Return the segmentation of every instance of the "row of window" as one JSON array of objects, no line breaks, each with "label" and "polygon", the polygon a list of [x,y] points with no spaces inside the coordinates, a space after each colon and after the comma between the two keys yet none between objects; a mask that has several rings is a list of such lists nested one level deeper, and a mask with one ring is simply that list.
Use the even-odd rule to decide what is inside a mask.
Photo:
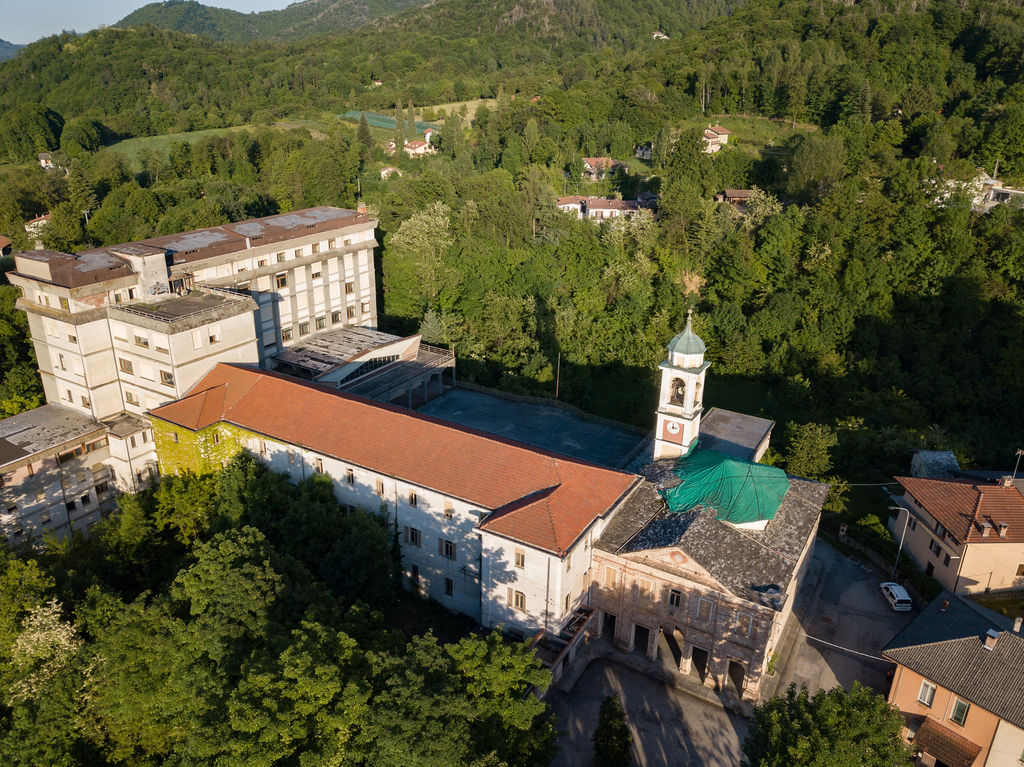
[{"label": "row of window", "polygon": [[[118,365],[120,372],[129,375],[134,375],[134,365],[132,361],[124,358],[118,358]],[[160,369],[159,372],[160,383],[167,386],[174,386],[174,377],[172,372]]]},{"label": "row of window", "polygon": [[[298,323],[298,336],[303,337],[311,333],[310,321],[309,320]],[[282,341],[291,341],[295,336],[293,328],[285,326],[282,330]],[[326,316],[320,316],[315,318],[314,322],[316,330],[321,330],[326,328]],[[342,323],[342,312],[339,310],[332,312],[331,317],[332,325],[337,325]],[[357,317],[357,311],[355,306],[351,305],[346,308],[346,315],[348,319],[353,319]],[[360,306],[360,311],[365,314],[370,312],[370,301],[363,301]]]},{"label": "row of window", "polygon": [[[414,547],[421,548],[423,536],[421,531],[417,528],[409,526],[403,526],[403,543]],[[457,556],[457,547],[456,542],[439,537],[437,540],[438,544],[438,554],[443,557],[450,560],[456,560]]]},{"label": "row of window", "polygon": [[[444,595],[449,597],[454,596],[454,582],[452,578],[446,576],[444,587]],[[414,586],[419,584],[420,579],[419,570],[417,565],[413,565],[411,569],[410,580]]]},{"label": "row of window", "polygon": [[[954,696],[954,701],[949,720],[961,726],[965,725],[966,720],[970,707],[970,703]],[[933,704],[937,686],[928,680],[923,680],[919,691],[918,702],[925,706],[930,708]]]},{"label": "row of window", "polygon": [[[287,251],[283,251],[275,253],[275,263],[283,263],[289,260]],[[301,248],[296,248],[292,251],[293,259],[299,259],[305,256],[305,249]],[[310,247],[310,254],[315,255],[321,252],[321,243],[313,243]],[[270,256],[257,259],[256,268],[266,267]],[[334,250],[337,246],[337,240],[333,238],[326,241],[328,250]],[[352,244],[352,238],[345,238],[342,245],[346,247]],[[246,271],[246,267],[242,266],[237,268],[240,273]]]},{"label": "row of window", "polygon": [[[447,498],[444,502],[443,513],[444,519],[451,520],[454,515],[454,506]],[[383,478],[376,478],[375,483],[375,492],[380,498],[385,498],[385,486]],[[408,502],[411,507],[418,507],[420,499],[416,490],[410,489],[408,493]],[[345,483],[350,487],[355,486],[355,474],[353,468],[346,468],[345,475]],[[325,473],[324,458],[317,456],[314,460],[314,468],[317,473]],[[296,462],[296,452],[288,450],[288,463],[292,465]],[[265,457],[267,453],[265,441],[261,441],[259,447],[260,455]],[[219,438],[215,433],[213,441],[218,442]],[[173,440],[177,441],[176,433]]]},{"label": "row of window", "polygon": [[[753,614],[737,611],[734,628],[736,632],[743,636],[750,636],[753,631]],[[710,622],[712,618],[714,602],[698,596],[696,610],[696,620],[703,622]],[[651,600],[655,600],[654,585],[651,580],[637,577],[634,582],[637,597]],[[669,589],[667,593],[667,603],[671,609],[680,609],[683,605],[683,592],[678,589]],[[604,586],[615,589],[618,585],[619,571],[612,567],[606,567],[604,575]]]},{"label": "row of window", "polygon": [[[72,498],[65,501],[65,506],[68,512],[75,511],[80,503],[83,508],[92,505],[92,497],[90,493],[86,493],[76,499]],[[104,481],[96,484],[95,491],[97,498],[101,497],[109,491],[110,487],[108,482]],[[52,517],[50,511],[45,511],[39,514],[40,524],[45,526],[52,522]],[[15,503],[10,503],[6,505],[6,514],[16,515],[19,511],[19,506]],[[45,491],[41,490],[35,494],[36,501],[41,501],[45,499]],[[64,482],[62,479],[62,487]]]}]

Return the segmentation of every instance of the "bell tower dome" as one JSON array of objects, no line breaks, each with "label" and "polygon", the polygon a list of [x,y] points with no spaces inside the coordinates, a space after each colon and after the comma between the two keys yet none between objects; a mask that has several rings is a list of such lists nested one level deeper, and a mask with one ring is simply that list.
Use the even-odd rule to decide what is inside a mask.
[{"label": "bell tower dome", "polygon": [[654,459],[673,458],[688,454],[695,445],[699,435],[705,373],[710,364],[704,360],[706,345],[692,330],[692,309],[689,310],[685,330],[669,342],[667,359],[659,364],[661,378],[654,448]]}]

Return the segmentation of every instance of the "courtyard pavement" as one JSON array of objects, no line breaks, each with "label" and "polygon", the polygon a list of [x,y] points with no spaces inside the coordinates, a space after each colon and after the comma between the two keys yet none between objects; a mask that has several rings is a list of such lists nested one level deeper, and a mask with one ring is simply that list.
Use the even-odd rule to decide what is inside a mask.
[{"label": "courtyard pavement", "polygon": [[692,696],[648,675],[605,658],[599,658],[590,663],[576,682],[570,694],[556,689],[548,697],[558,719],[560,752],[551,763],[552,767],[588,767],[593,764],[591,737],[596,726],[601,703],[606,695],[616,694],[620,696],[633,737],[634,766],[645,767],[668,765],[676,767],[735,767],[739,764],[741,743],[746,734],[748,723],[743,717]]},{"label": "courtyard pavement", "polygon": [[894,613],[881,595],[878,585],[890,575],[866,561],[846,557],[819,537],[815,544],[814,561],[823,568],[823,575],[806,611],[801,618],[791,651],[782,661],[776,691],[782,693],[790,683],[806,684],[811,693],[840,684],[847,688],[856,680],[885,694],[888,689],[887,671],[895,667],[879,657],[882,649],[917,613]]},{"label": "courtyard pavement", "polygon": [[[551,767],[588,766],[592,764],[591,738],[602,699],[609,694],[619,694],[634,736],[634,764],[639,765],[697,765],[734,767],[740,763],[740,747],[750,722],[735,709],[751,710],[728,694],[703,687],[696,680],[679,674],[671,664],[667,647],[659,646],[659,657],[653,661],[634,653],[618,652],[604,639],[591,639],[581,650],[578,658],[547,696],[559,720],[561,750]],[[807,685],[811,694],[840,684],[848,688],[855,680],[886,694],[890,664],[880,658],[881,649],[910,621],[915,613],[893,613],[877,588],[887,575],[867,562],[848,558],[818,537],[808,578],[779,647],[782,654],[776,676],[764,679],[763,694],[783,693],[791,682]]]},{"label": "courtyard pavement", "polygon": [[586,420],[567,410],[555,406],[515,402],[488,394],[456,388],[449,391],[418,408],[419,412],[513,440],[609,467],[616,468],[645,437],[607,424]]}]

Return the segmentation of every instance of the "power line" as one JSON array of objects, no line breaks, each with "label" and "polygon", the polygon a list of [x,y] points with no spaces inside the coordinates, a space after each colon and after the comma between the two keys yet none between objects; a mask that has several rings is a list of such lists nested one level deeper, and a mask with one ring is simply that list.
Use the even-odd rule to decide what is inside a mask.
[{"label": "power line", "polygon": [[868,654],[839,645],[835,644],[811,635],[801,630],[797,631],[807,638],[838,649],[874,660],[880,660],[887,663],[891,663],[893,662],[880,656]]}]

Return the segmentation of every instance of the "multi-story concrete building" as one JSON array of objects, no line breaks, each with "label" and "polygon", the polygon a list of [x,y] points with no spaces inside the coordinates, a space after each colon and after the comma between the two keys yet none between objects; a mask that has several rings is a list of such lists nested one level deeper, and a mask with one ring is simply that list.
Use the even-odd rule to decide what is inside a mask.
[{"label": "multi-story concrete building", "polygon": [[219,361],[275,366],[275,355],[320,330],[377,323],[373,253],[375,221],[360,211],[321,207],[70,254],[41,250],[18,253],[9,280],[23,291],[17,306],[27,314],[47,402],[77,411],[107,430],[109,477],[119,491],[135,491],[152,476],[158,462],[143,413],[182,396]]},{"label": "multi-story concrete building", "polygon": [[45,405],[33,410],[0,421],[0,520],[4,537],[9,544],[16,544],[47,532],[62,536],[72,529],[84,532],[112,507],[115,495],[109,465],[111,456],[105,427],[91,418],[59,405]]}]

